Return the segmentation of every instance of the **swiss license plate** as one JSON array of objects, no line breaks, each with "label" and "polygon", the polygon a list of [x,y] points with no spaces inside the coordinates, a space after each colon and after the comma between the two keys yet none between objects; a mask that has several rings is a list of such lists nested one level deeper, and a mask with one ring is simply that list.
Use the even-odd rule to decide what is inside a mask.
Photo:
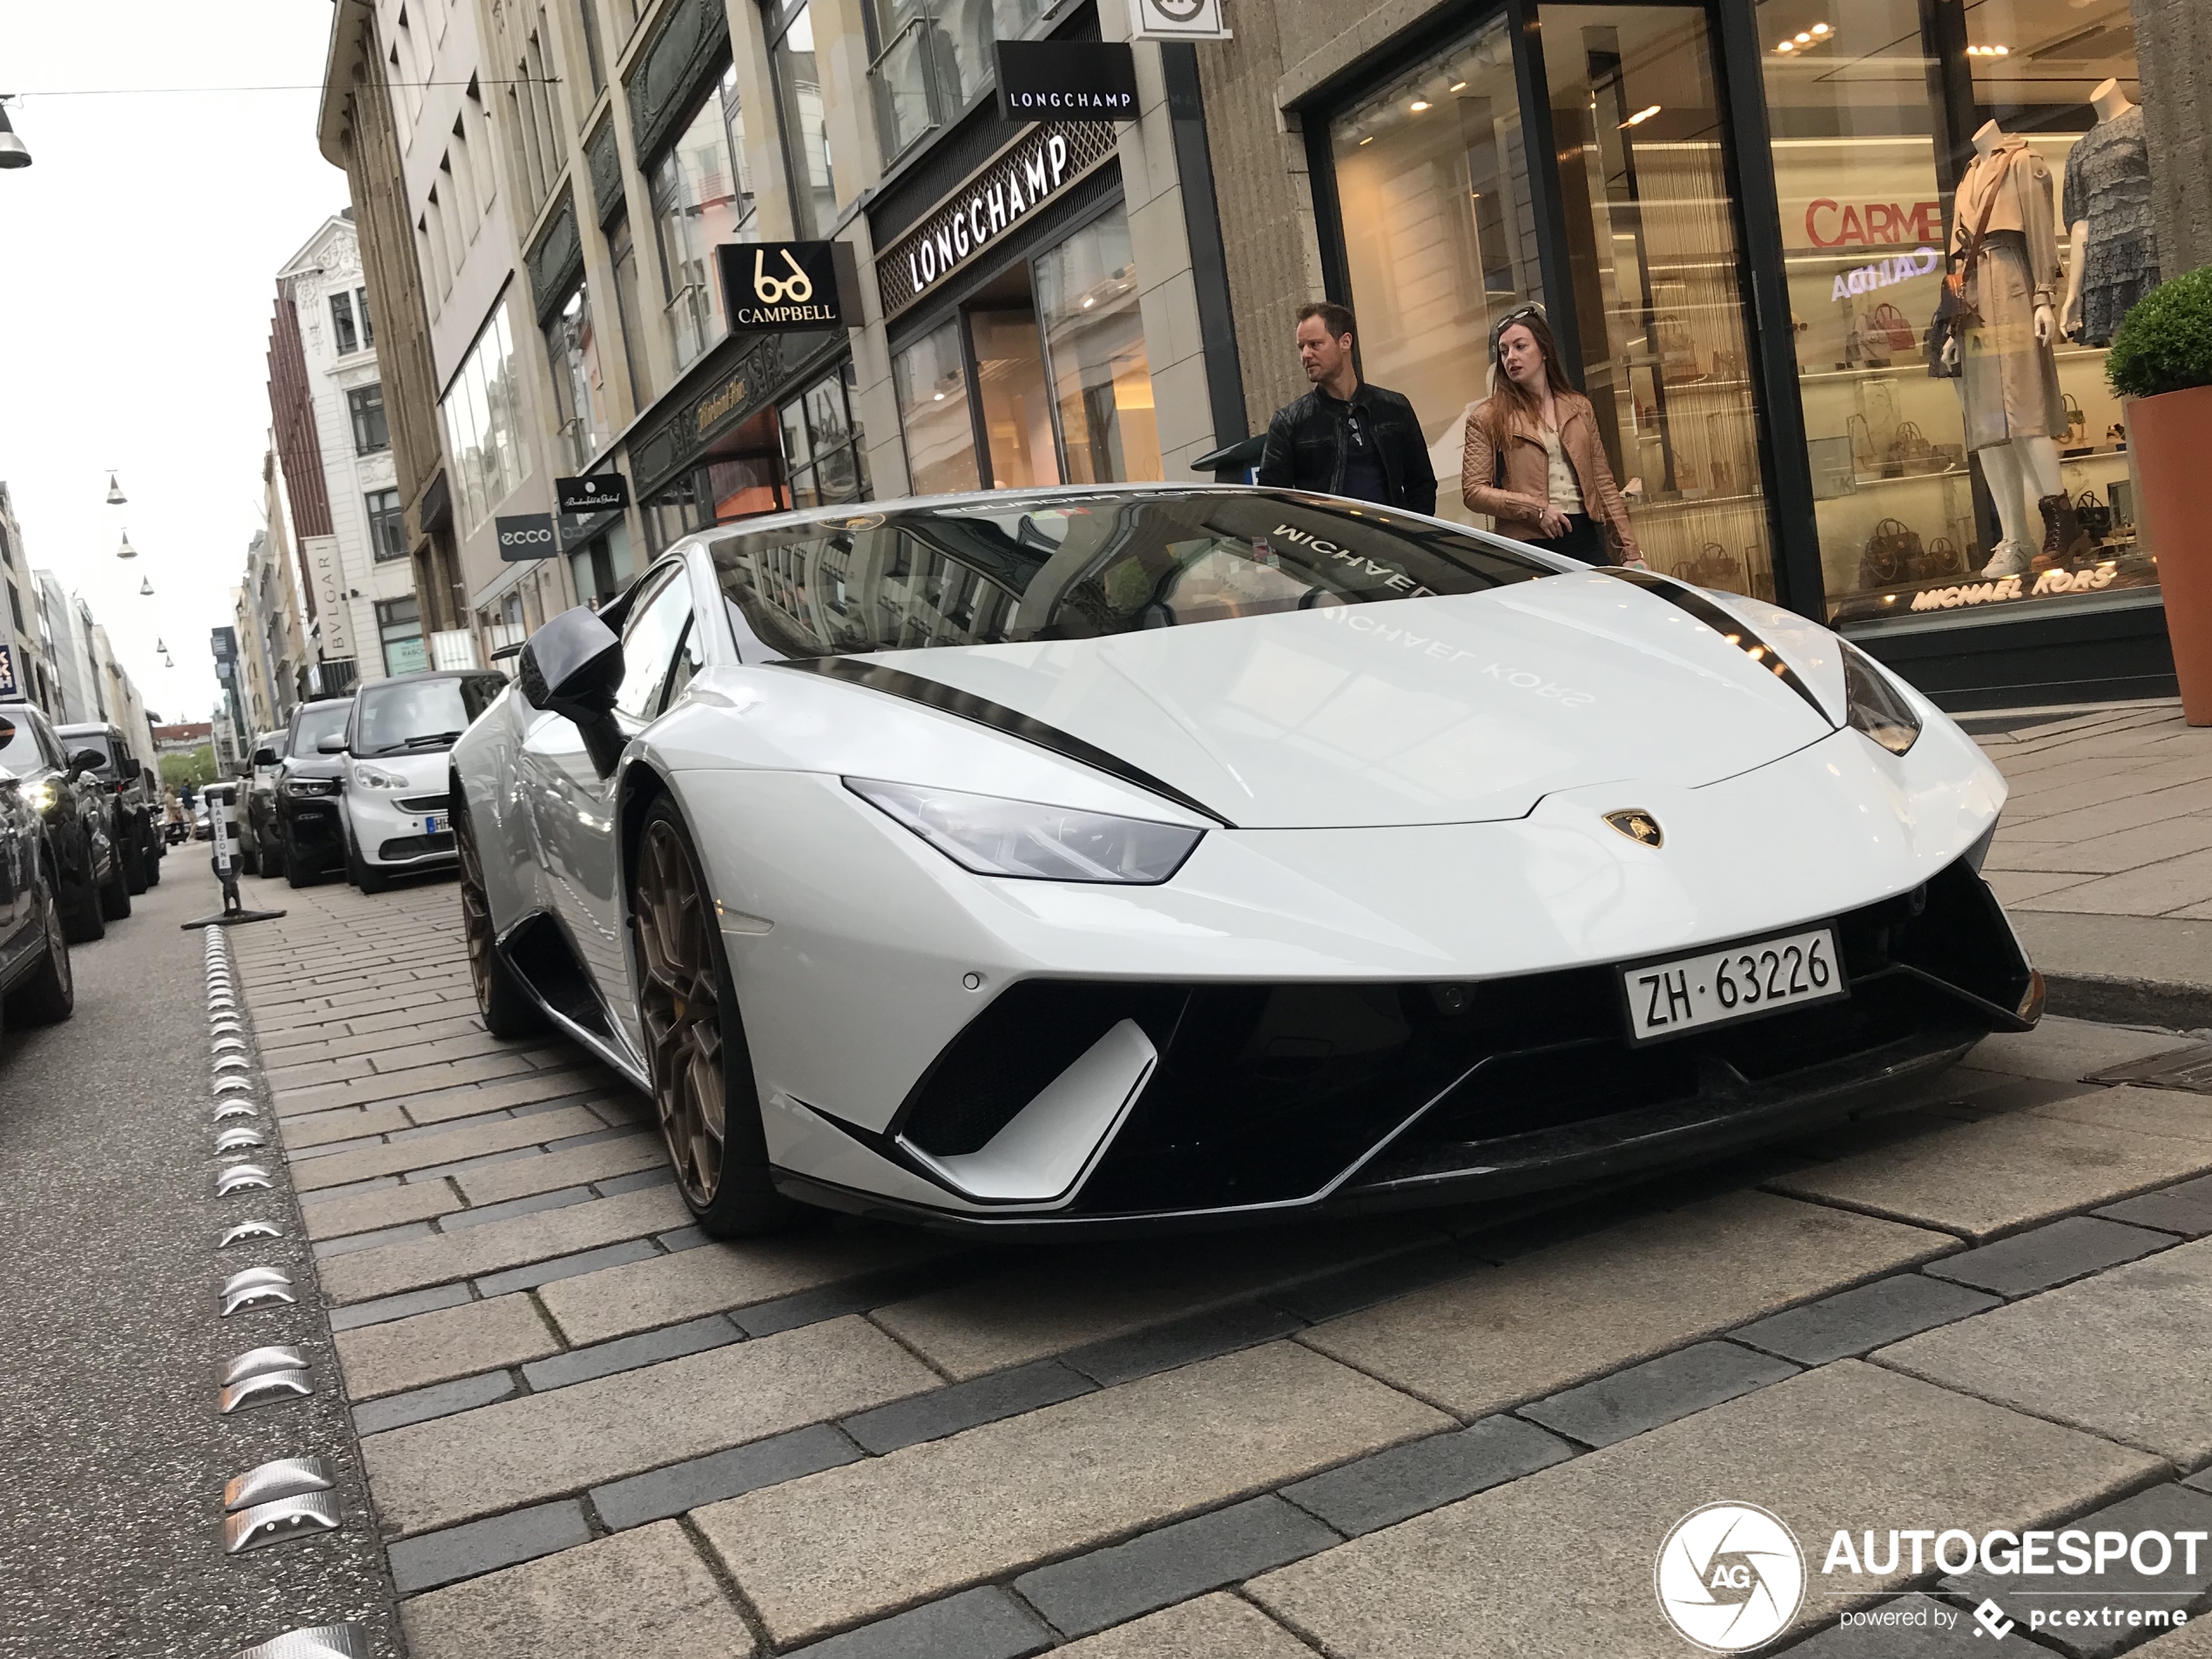
[{"label": "swiss license plate", "polygon": [[1646,1042],[1776,1010],[1848,996],[1831,929],[1824,927],[1676,959],[1636,965],[1621,970],[1634,1042]]}]

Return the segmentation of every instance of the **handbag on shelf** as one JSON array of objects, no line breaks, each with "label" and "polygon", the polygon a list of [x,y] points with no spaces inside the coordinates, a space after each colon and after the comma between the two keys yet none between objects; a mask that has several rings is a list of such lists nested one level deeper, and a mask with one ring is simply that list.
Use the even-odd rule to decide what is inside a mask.
[{"label": "handbag on shelf", "polygon": [[1659,314],[1653,318],[1651,332],[1655,349],[1669,380],[1694,380],[1701,378],[1694,337],[1686,320],[1675,314]]},{"label": "handbag on shelf", "polygon": [[1962,371],[1963,344],[1950,365],[1944,362],[1944,348],[1981,323],[1979,314],[1965,297],[1965,288],[1974,274],[1997,195],[2016,151],[2000,152],[1995,177],[1991,179],[1959,269],[1946,272],[1939,304],[1922,345],[1931,377],[1958,378]]},{"label": "handbag on shelf", "polygon": [[1937,536],[1927,543],[1919,568],[1910,574],[1915,579],[1930,580],[1964,573],[1966,566],[1963,556],[1955,543],[1946,536]]},{"label": "handbag on shelf", "polygon": [[1894,517],[1879,520],[1863,550],[1859,573],[1861,588],[1887,587],[1910,578],[1911,572],[1925,562],[1925,550],[1920,536]]},{"label": "handbag on shelf", "polygon": [[1943,470],[1946,464],[1915,422],[1907,421],[1899,424],[1892,440],[1889,456],[1897,469],[1889,475],[1910,475]]},{"label": "handbag on shelf", "polygon": [[1877,325],[1871,316],[1854,314],[1846,331],[1844,354],[1846,368],[1886,368],[1892,366],[1892,355],[1886,332]]},{"label": "handbag on shelf", "polygon": [[2062,406],[2067,420],[2068,428],[2065,442],[2071,446],[2082,443],[2087,437],[2087,423],[2086,415],[2078,400],[2070,393],[2062,393]]},{"label": "handbag on shelf", "polygon": [[1702,544],[1696,558],[1678,563],[1670,572],[1678,578],[1697,586],[1735,590],[1741,578],[1742,567],[1723,545],[1708,541]]},{"label": "handbag on shelf", "polygon": [[2085,489],[2074,502],[2075,517],[2092,538],[2101,541],[2111,534],[2114,516],[2111,506],[2098,498],[2094,489]]},{"label": "handbag on shelf", "polygon": [[1909,354],[1915,348],[1915,335],[1910,322],[1893,303],[1885,301],[1877,307],[1869,319],[1871,327],[1885,339],[1891,354]]}]

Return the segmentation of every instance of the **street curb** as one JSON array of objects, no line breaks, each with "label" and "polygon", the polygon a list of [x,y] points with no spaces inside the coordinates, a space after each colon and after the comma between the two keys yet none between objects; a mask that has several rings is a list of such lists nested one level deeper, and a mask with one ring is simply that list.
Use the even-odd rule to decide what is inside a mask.
[{"label": "street curb", "polygon": [[2046,972],[2047,1008],[2052,1014],[2105,1022],[2188,1030],[2212,1027],[2212,986],[2088,974]]}]

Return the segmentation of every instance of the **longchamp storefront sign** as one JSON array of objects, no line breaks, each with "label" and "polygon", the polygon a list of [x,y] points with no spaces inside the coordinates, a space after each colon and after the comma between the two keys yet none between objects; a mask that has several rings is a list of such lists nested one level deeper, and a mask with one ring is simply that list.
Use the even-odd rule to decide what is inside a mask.
[{"label": "longchamp storefront sign", "polygon": [[1068,122],[1134,121],[1138,116],[1138,97],[1133,51],[1127,42],[1008,41],[997,43],[997,88],[1001,118],[1015,123],[1049,118]]},{"label": "longchamp storefront sign", "polygon": [[1115,127],[1107,122],[1052,122],[1042,124],[989,163],[911,233],[888,247],[877,261],[879,288],[887,318],[905,310],[1047,203],[1116,154]]}]

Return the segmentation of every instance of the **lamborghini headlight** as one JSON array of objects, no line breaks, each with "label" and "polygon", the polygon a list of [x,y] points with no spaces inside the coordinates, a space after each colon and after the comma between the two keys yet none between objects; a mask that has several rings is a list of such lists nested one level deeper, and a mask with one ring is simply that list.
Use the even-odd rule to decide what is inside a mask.
[{"label": "lamborghini headlight", "polygon": [[1844,668],[1847,724],[1895,755],[1902,756],[1912,747],[1922,730],[1919,718],[1882,669],[1851,643],[1838,640]]},{"label": "lamborghini headlight", "polygon": [[846,786],[973,873],[998,876],[1092,883],[1157,884],[1170,880],[1197,844],[1204,832],[1181,826],[1013,799],[848,777]]}]

